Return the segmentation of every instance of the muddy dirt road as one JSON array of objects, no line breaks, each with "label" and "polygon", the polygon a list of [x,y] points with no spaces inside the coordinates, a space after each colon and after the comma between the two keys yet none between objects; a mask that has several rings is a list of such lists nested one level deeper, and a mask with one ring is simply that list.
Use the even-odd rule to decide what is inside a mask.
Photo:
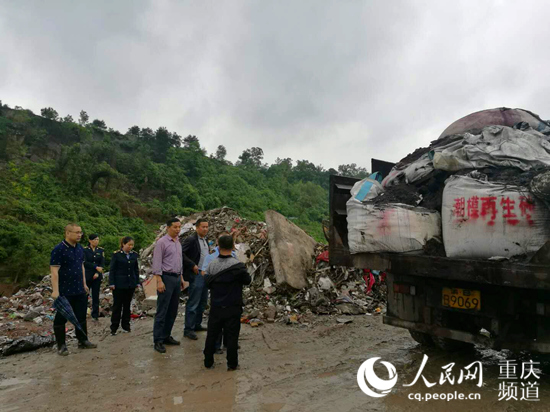
[{"label": "muddy dirt road", "polygon": [[[506,352],[476,351],[465,354],[444,354],[435,350],[427,351],[412,340],[407,331],[383,325],[381,316],[354,316],[352,324],[337,324],[335,318],[317,317],[309,326],[269,324],[256,328],[244,325],[241,332],[240,371],[228,372],[225,365],[225,356],[217,355],[215,370],[205,370],[202,366],[202,352],[205,336],[202,332],[198,341],[185,340],[180,347],[170,347],[164,356],[152,350],[152,318],[134,322],[132,334],[108,335],[107,318],[91,326],[91,336],[100,345],[97,350],[79,351],[74,343],[70,343],[70,357],[60,357],[50,348],[0,359],[0,411],[244,411],[511,411],[550,410],[550,388],[548,384],[548,367],[544,359],[534,359],[542,362],[538,402],[522,401],[499,401],[499,361],[512,355]],[[373,399],[362,392],[357,383],[357,370],[364,361],[376,355],[395,365],[399,381],[388,396]],[[477,360],[483,362],[483,385],[480,389],[472,382],[438,385],[442,367],[454,361],[459,369]],[[416,394],[451,393],[480,393],[481,400],[450,401],[432,400],[427,402],[408,399]],[[428,389],[422,379],[410,388],[402,385],[413,382],[425,353],[430,357],[422,375],[436,385]],[[376,373],[383,379],[388,379],[388,371],[376,367]],[[178,317],[176,338],[181,338],[182,319]]]}]

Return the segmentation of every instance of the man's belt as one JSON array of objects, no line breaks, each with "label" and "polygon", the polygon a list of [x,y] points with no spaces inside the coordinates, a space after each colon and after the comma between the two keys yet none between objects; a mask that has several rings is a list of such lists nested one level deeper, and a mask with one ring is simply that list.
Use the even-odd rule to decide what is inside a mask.
[{"label": "man's belt", "polygon": [[172,272],[167,272],[163,271],[162,274],[164,276],[168,276],[179,277],[180,275],[180,274]]}]

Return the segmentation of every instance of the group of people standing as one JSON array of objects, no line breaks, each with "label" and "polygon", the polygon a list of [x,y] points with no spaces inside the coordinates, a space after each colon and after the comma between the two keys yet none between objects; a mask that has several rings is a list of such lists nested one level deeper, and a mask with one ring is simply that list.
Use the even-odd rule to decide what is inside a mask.
[{"label": "group of people standing", "polygon": [[[223,232],[217,241],[218,245],[212,252],[206,238],[210,224],[204,219],[198,219],[195,223],[196,233],[184,240],[183,245],[178,241],[182,223],[175,218],[167,222],[167,234],[158,240],[154,250],[152,271],[157,283],[157,310],[154,326],[154,349],[162,354],[166,352],[166,345],[181,345],[171,334],[177,316],[180,292],[189,285],[189,298],[186,306],[184,332],[184,337],[193,340],[198,340],[197,332],[207,331],[204,353],[204,365],[208,368],[213,367],[213,354],[224,352],[221,348],[223,342],[227,349],[227,362],[228,370],[238,369],[238,338],[240,330],[240,317],[242,313],[242,286],[250,284],[251,279],[245,266],[236,259],[234,252],[235,244],[234,236]],[[209,320],[206,328],[201,324],[208,298],[208,288],[211,292],[211,300]]]},{"label": "group of people standing", "polygon": [[[88,349],[94,348],[98,346],[90,342],[87,335],[87,321],[88,293],[92,298],[92,307],[91,316],[94,321],[98,321],[99,315],[99,296],[105,268],[105,252],[99,245],[99,237],[96,233],[88,235],[89,245],[85,247],[81,247],[82,230],[79,225],[72,223],[65,226],[65,239],[52,250],[50,262],[52,285],[52,298],[56,299],[60,296],[64,296],[68,301],[80,326],[75,331],[79,344],[79,348]],[[109,273],[109,286],[113,294],[113,303],[111,321],[111,334],[115,335],[122,320],[122,330],[130,333],[131,303],[135,289],[140,285],[138,262],[138,254],[132,250],[134,246],[134,239],[128,236],[121,239],[120,249],[114,252],[111,258]],[[65,326],[67,320],[59,311],[54,319],[54,330],[59,354],[66,357],[69,353],[66,344]]]},{"label": "group of people standing", "polygon": [[[204,364],[208,369],[214,366],[214,353],[223,353],[222,342],[227,349],[227,362],[228,370],[238,369],[238,341],[243,302],[242,297],[242,286],[250,283],[251,279],[245,266],[235,258],[235,234],[222,233],[217,240],[218,246],[212,251],[206,237],[209,230],[208,220],[200,219],[195,222],[196,233],[184,240],[183,244],[178,240],[182,222],[175,218],[167,222],[167,233],[157,241],[153,254],[153,264],[152,271],[156,281],[158,298],[153,332],[154,348],[157,352],[166,353],[166,345],[181,345],[172,335],[172,329],[177,318],[180,292],[188,287],[189,296],[185,313],[184,337],[193,340],[198,340],[197,332],[207,331],[204,353]],[[80,244],[82,230],[79,225],[71,223],[65,227],[65,239],[54,248],[51,255],[52,297],[65,296],[71,306],[83,330],[75,330],[79,348],[97,348],[88,340],[86,322],[88,294],[92,296],[91,318],[97,322],[99,315],[99,295],[105,268],[104,250],[99,247],[99,236],[95,234],[88,235],[89,246],[83,248]],[[109,271],[109,285],[114,295],[111,320],[111,334],[115,336],[120,325],[124,332],[131,332],[131,303],[135,290],[139,285],[138,254],[133,251],[134,239],[128,235],[121,240],[120,249],[112,253]],[[66,356],[68,352],[65,342],[65,329],[66,319],[58,312],[53,322],[59,355]],[[209,288],[211,297],[210,313],[207,327],[203,326],[202,319],[207,305]]]}]

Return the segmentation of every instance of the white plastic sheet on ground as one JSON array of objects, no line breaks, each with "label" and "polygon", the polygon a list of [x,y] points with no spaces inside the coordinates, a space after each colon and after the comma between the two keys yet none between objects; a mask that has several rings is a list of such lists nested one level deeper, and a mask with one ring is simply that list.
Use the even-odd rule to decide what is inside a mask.
[{"label": "white plastic sheet on ground", "polygon": [[523,254],[532,255],[550,238],[550,212],[546,206],[532,195],[527,188],[516,187],[481,181],[465,176],[453,176],[446,181],[443,196],[442,214],[443,238],[447,256],[457,258],[488,258],[496,256],[510,257]]},{"label": "white plastic sheet on ground", "polygon": [[429,239],[441,236],[441,218],[438,212],[402,204],[375,205],[361,203],[352,197],[347,203],[348,239],[351,254],[366,252],[407,252],[420,251]]}]

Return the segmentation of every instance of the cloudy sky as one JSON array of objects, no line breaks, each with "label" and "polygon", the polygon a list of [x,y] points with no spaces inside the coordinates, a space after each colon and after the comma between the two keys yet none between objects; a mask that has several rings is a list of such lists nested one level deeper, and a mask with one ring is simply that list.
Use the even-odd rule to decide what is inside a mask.
[{"label": "cloudy sky", "polygon": [[273,162],[277,157],[309,160],[326,168],[354,162],[370,169],[370,157],[396,162],[418,146],[425,146],[455,120],[474,111],[501,106],[526,108],[550,119],[549,85],[550,57],[547,48],[550,32],[550,10],[545,2],[518,1],[325,1],[321,0],[263,1],[137,1],[17,1],[0,2],[0,99],[11,106],[19,105],[39,113],[41,108],[51,106],[63,116],[70,114],[76,118],[81,108],[123,133],[132,125],[155,128],[163,126],[184,136],[194,133],[210,154],[220,144],[227,146],[229,160],[235,160],[244,149],[255,146],[263,147],[266,162]]}]

